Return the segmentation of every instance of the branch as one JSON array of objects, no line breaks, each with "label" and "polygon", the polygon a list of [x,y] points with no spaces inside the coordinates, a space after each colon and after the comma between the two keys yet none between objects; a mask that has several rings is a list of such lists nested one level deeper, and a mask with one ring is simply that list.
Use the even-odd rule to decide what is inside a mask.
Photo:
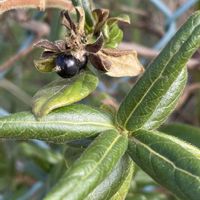
[{"label": "branch", "polygon": [[0,66],[0,73],[8,69],[17,61],[21,58],[25,56],[30,53],[33,49],[33,45],[35,42],[35,41],[33,42],[25,49],[17,53],[8,59],[6,62],[1,65]]},{"label": "branch", "polygon": [[6,79],[1,79],[0,82],[0,88],[2,88],[8,91],[19,99],[27,105],[31,107],[32,98],[25,92],[10,81]]},{"label": "branch", "polygon": [[[123,49],[133,49],[137,51],[135,52],[139,53],[137,54],[143,57],[152,59],[152,58],[156,57],[159,53],[159,51],[151,49],[151,48],[146,47],[139,44],[133,43],[123,42],[122,44],[121,42],[120,48]],[[200,60],[196,59],[193,59],[193,58],[189,60],[187,64],[189,70],[195,69],[196,68],[200,66]]]},{"label": "branch", "polygon": [[2,2],[0,2],[0,14],[1,14],[5,12],[13,9],[30,8],[34,8],[42,10],[44,10],[47,8],[56,8],[68,10],[72,10],[73,9],[73,5],[72,5],[71,1],[67,0],[27,0],[5,0]]}]

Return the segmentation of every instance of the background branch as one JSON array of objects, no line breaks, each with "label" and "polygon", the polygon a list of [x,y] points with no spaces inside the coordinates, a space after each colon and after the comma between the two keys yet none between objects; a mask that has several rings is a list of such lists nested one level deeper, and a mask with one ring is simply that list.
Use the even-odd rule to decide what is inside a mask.
[{"label": "background branch", "polygon": [[[139,44],[127,42],[124,42],[120,44],[120,48],[123,49],[130,49],[130,50],[134,49],[138,54],[140,56],[151,59],[155,57],[159,54],[159,51],[155,50],[145,46]],[[200,66],[200,61],[197,59],[196,59],[193,58],[188,61],[187,65],[189,70],[196,68]]]},{"label": "background branch", "polygon": [[31,43],[28,47],[23,50],[19,51],[19,52],[12,56],[5,62],[1,65],[0,66],[0,73],[8,69],[17,61],[28,54],[33,50],[33,44],[37,41],[35,41]]},{"label": "background branch", "polygon": [[56,8],[68,10],[72,10],[73,9],[73,5],[72,5],[71,1],[67,0],[27,0],[6,0],[2,2],[0,2],[0,14],[4,13],[5,12],[13,9],[28,8],[36,8],[41,10],[45,10],[47,8]]},{"label": "background branch", "polygon": [[27,105],[31,107],[32,98],[25,92],[21,89],[15,85],[15,84],[10,81],[6,79],[2,79],[1,81],[0,79],[0,88],[2,88],[8,91],[15,96],[20,100],[26,104]]}]

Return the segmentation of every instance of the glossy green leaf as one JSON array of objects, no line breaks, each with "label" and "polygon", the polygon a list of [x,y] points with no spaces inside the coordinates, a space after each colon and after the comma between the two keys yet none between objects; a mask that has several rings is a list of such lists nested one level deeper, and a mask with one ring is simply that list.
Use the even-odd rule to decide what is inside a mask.
[{"label": "glossy green leaf", "polygon": [[[139,129],[150,119],[157,107],[163,99],[163,98],[170,89],[170,88],[177,79],[181,72],[182,74],[182,69],[185,67],[186,63],[200,45],[200,12],[195,12],[180,29],[173,38],[168,44],[162,51],[158,57],[152,62],[144,74],[131,90],[125,99],[122,103],[119,109],[117,116],[117,120],[120,126],[125,128],[130,131],[134,131]],[[163,115],[170,113],[172,108],[164,109]],[[171,104],[170,100],[167,104]],[[160,125],[157,122],[156,126]]]},{"label": "glossy green leaf", "polygon": [[160,131],[164,132],[165,133],[179,138],[180,139],[192,144],[193,145],[199,148],[200,148],[200,128],[199,128],[189,125],[178,123],[174,123],[172,124],[168,124],[161,127],[160,126]]},{"label": "glossy green leaf", "polygon": [[175,194],[178,197],[183,200],[198,200],[200,196],[200,150],[174,137],[166,135],[156,131],[150,131],[140,130],[134,134],[134,137],[129,140],[129,146],[128,150],[129,154],[135,162],[138,165],[155,180]]},{"label": "glossy green leaf", "polygon": [[15,114],[0,118],[0,138],[25,139],[38,139],[51,141],[56,142],[64,142],[67,140],[73,140],[93,136],[102,131],[114,129],[113,120],[109,115],[104,112],[90,107],[85,105],[80,105],[71,105],[57,110],[44,117],[39,121],[35,119],[34,115],[28,112],[24,112]]},{"label": "glossy green leaf", "polygon": [[124,178],[124,180],[122,184],[121,184],[119,189],[115,194],[110,200],[122,200],[126,198],[128,191],[129,190],[133,175],[133,165],[132,167],[129,171],[129,172]]},{"label": "glossy green leaf", "polygon": [[98,136],[88,148],[84,152],[81,156],[62,177],[51,191],[44,200],[59,200],[63,199],[70,200],[79,200],[83,199],[88,196],[89,193],[93,191],[96,187],[98,185],[108,176],[116,165],[118,161],[125,152],[127,148],[127,138],[114,131],[106,131]]},{"label": "glossy green leaf", "polygon": [[41,117],[48,114],[48,113],[57,108],[72,104],[81,100],[87,96],[96,89],[98,82],[98,78],[94,75],[89,72],[84,72],[70,79],[66,79],[58,81],[51,83],[42,89],[38,91],[34,97],[33,98],[33,112],[37,117]]},{"label": "glossy green leaf", "polygon": [[160,126],[168,117],[174,109],[185,87],[187,80],[187,68],[183,68],[181,72],[176,79],[172,84],[166,93],[160,100],[160,101],[156,107],[152,114],[142,127],[144,129],[154,129]]},{"label": "glossy green leaf", "polygon": [[89,194],[90,195],[83,200],[110,200],[113,195],[116,196],[121,196],[121,194],[125,194],[122,196],[125,196],[128,189],[129,189],[130,183],[131,182],[134,169],[133,161],[131,159],[128,155],[124,155],[117,164],[115,168],[113,170],[108,177]]}]

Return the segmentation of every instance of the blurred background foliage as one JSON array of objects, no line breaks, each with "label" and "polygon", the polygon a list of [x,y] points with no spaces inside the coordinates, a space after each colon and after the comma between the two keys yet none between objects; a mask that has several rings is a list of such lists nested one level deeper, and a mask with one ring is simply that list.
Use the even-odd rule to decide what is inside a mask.
[{"label": "blurred background foliage", "polygon": [[[55,9],[49,9],[45,12],[33,10],[16,10],[7,12],[0,16],[0,112],[0,116],[31,109],[31,98],[35,92],[48,83],[58,78],[56,74],[43,74],[38,72],[33,65],[33,60],[39,57],[41,52],[40,50],[32,48],[32,44],[40,38],[47,38],[53,41],[62,38],[64,34],[64,30],[60,23],[60,11]],[[78,142],[67,144],[49,144],[45,142],[33,140],[28,142],[0,140],[0,200],[31,200],[41,199],[56,182],[63,173],[84,150],[84,144],[81,148],[77,146]],[[141,61],[146,67],[151,60],[156,56],[159,50],[163,48],[166,43],[189,15],[200,7],[200,2],[196,0],[168,0],[163,1],[145,0],[98,0],[94,1],[96,6],[110,9],[112,17],[122,13],[130,14],[132,24],[121,26],[124,32],[124,39],[119,48],[137,49]],[[175,111],[166,123],[173,122],[179,122],[199,126],[200,122],[200,54],[198,50],[188,65],[189,77],[188,84],[183,94]],[[90,105],[97,106],[104,104],[111,105],[118,108],[119,103],[124,97],[135,82],[137,78],[112,78],[100,75],[101,82],[97,90],[82,102]],[[158,185],[148,176],[137,167],[127,199],[128,200],[171,200],[176,199],[167,191]]]}]

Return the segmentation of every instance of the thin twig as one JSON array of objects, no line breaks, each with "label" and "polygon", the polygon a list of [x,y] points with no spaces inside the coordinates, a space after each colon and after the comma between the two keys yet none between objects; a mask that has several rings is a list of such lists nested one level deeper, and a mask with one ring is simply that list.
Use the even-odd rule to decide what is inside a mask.
[{"label": "thin twig", "polygon": [[[159,54],[159,51],[157,51],[147,47],[134,43],[123,42],[122,44],[121,42],[120,48],[123,49],[132,49],[136,50],[136,51],[138,54],[140,56],[151,59],[155,57]],[[191,69],[189,70],[195,69],[200,66],[200,60],[196,59],[190,59],[187,64],[188,68],[189,69]]]},{"label": "thin twig", "polygon": [[68,10],[72,10],[73,9],[73,5],[72,5],[71,1],[67,0],[27,0],[5,0],[2,2],[0,2],[0,14],[4,13],[5,12],[13,9],[28,8],[34,8],[42,10],[44,10],[47,8],[56,8]]},{"label": "thin twig", "polygon": [[1,65],[0,66],[0,73],[8,69],[17,61],[28,54],[33,50],[33,45],[35,42],[35,41],[33,42],[25,49],[21,51],[20,51],[11,57],[5,62]]}]

